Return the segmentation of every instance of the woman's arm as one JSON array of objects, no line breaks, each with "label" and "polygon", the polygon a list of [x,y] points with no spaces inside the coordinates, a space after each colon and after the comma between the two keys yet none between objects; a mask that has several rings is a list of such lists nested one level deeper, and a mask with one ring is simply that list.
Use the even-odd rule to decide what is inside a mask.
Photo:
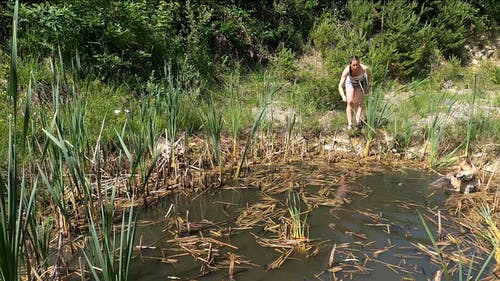
[{"label": "woman's arm", "polygon": [[346,96],[344,92],[344,87],[345,81],[349,72],[349,67],[346,67],[342,73],[341,77],[339,82],[338,89],[343,101],[345,101],[347,100]]}]

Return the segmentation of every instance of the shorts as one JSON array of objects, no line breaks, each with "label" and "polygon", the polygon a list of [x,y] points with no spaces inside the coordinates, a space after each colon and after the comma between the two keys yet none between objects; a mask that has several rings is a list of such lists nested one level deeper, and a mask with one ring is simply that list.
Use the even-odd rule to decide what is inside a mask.
[{"label": "shorts", "polygon": [[356,88],[360,89],[364,92],[368,85],[368,81],[367,79],[366,72],[361,79],[362,80],[351,80],[351,76],[347,76],[345,85],[346,89],[349,88],[351,88],[356,89]]}]

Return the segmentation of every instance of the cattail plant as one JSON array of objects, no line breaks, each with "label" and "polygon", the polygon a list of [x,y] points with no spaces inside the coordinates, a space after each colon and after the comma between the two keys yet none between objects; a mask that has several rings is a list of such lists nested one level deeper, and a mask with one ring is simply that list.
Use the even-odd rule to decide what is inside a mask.
[{"label": "cattail plant", "polygon": [[292,191],[287,194],[287,201],[286,199],[287,208],[291,218],[290,238],[295,239],[302,239],[306,238],[306,228],[305,224],[306,218],[302,221],[301,202],[300,196],[298,192]]},{"label": "cattail plant", "polygon": [[367,128],[366,133],[366,143],[364,151],[364,155],[368,156],[371,143],[372,142],[376,132],[376,129],[382,127],[387,123],[388,115],[388,104],[383,102],[383,90],[377,87],[372,90],[372,92],[365,100],[366,116],[366,120],[365,124]]},{"label": "cattail plant", "polygon": [[[128,193],[138,193],[140,191],[133,189],[138,187],[143,196],[149,196],[148,183],[158,160],[161,152],[156,149],[157,140],[158,116],[157,108],[150,110],[150,97],[144,99],[140,111],[139,122],[140,126],[137,128],[133,128],[126,122],[121,132],[117,134],[121,147],[129,163],[130,171],[130,177],[128,181]],[[137,174],[139,174],[139,183],[136,179]]]},{"label": "cattail plant", "polygon": [[[418,212],[419,217],[428,237],[429,238],[440,263],[442,271],[446,280],[454,280],[452,274],[453,271],[450,271],[448,262],[446,261],[444,253],[436,241],[429,227],[420,212]],[[472,280],[472,275],[474,271],[473,266],[476,254],[476,248],[474,251],[469,262],[470,263],[468,269],[466,273],[466,277],[464,279],[463,265],[462,259],[458,259],[458,276],[459,280]],[[481,277],[485,271],[489,264],[492,258],[496,255],[497,251],[494,249],[483,263],[480,269],[476,273],[476,278],[473,280],[481,280]],[[488,216],[487,211],[481,210],[478,212],[482,215],[485,215],[485,219],[488,224]],[[463,252],[458,243],[458,250],[459,256],[463,256]],[[494,230],[497,228],[489,228],[494,231],[489,234],[499,230]],[[498,244],[494,243],[494,247],[498,247]]]},{"label": "cattail plant", "polygon": [[480,230],[483,237],[491,244],[492,248],[492,254],[495,259],[496,263],[496,270],[500,270],[500,230],[497,225],[495,221],[493,211],[493,207],[491,207],[487,203],[480,206],[477,211],[481,217],[488,227],[486,229],[482,228]]},{"label": "cattail plant", "polygon": [[433,247],[437,254],[442,268],[444,273],[447,280],[451,280],[450,277],[448,267],[443,255],[443,254],[434,237],[429,227],[420,212],[418,212],[418,214],[426,232],[431,242]]},{"label": "cattail plant", "polygon": [[170,167],[175,169],[175,144],[178,130],[180,113],[180,101],[181,89],[179,88],[178,81],[174,81],[174,78],[172,72],[171,66],[169,63],[168,68],[165,64],[164,71],[166,77],[163,80],[163,87],[159,88],[161,89],[158,93],[159,98],[164,102],[166,110],[167,118],[167,129],[168,137],[170,140],[171,149],[170,150]]},{"label": "cattail plant", "polygon": [[239,133],[243,126],[242,121],[242,112],[243,108],[240,103],[234,100],[231,100],[231,105],[228,110],[230,127],[232,139],[233,143],[232,154],[233,159],[236,159],[237,151],[237,144]]},{"label": "cattail plant", "polygon": [[[21,280],[20,272],[21,266],[26,268],[26,264],[22,263],[23,259],[22,255],[26,249],[25,246],[30,239],[28,236],[27,229],[30,221],[34,219],[33,212],[34,200],[37,188],[36,181],[29,187],[24,174],[19,174],[19,165],[17,141],[18,137],[25,139],[26,135],[18,135],[15,125],[17,120],[17,114],[19,95],[18,97],[17,62],[17,35],[19,2],[15,0],[12,28],[12,35],[11,58],[9,79],[8,94],[13,106],[12,118],[9,121],[9,142],[8,140],[7,174],[5,177],[0,174],[0,192],[3,194],[0,197],[0,279],[5,280],[14,281]],[[30,117],[25,115],[25,120],[24,124],[28,124],[26,118]],[[31,272],[31,267],[27,270]]]},{"label": "cattail plant", "polygon": [[474,75],[472,98],[472,100],[470,106],[470,112],[469,110],[470,115],[468,117],[466,134],[465,145],[465,155],[467,156],[469,155],[470,143],[473,136],[472,137],[473,131],[473,127],[474,109],[475,101],[477,90],[477,77],[478,76]]},{"label": "cattail plant", "polygon": [[129,280],[130,263],[131,262],[135,238],[136,224],[137,218],[133,201],[127,212],[125,209],[121,212],[122,219],[118,230],[113,225],[113,220],[117,213],[114,206],[114,201],[117,189],[116,184],[112,187],[112,193],[110,197],[106,196],[100,198],[100,224],[98,224],[92,216],[89,216],[89,224],[90,238],[84,254],[91,271],[94,280],[111,281],[125,281]]},{"label": "cattail plant", "polygon": [[285,160],[288,155],[289,149],[290,149],[290,145],[292,140],[293,132],[295,128],[296,124],[296,114],[294,111],[291,115],[287,115],[286,120],[286,129],[284,154]]},{"label": "cattail plant", "polygon": [[[450,117],[452,107],[456,100],[454,100],[447,105],[445,103],[447,100],[444,94],[435,102],[431,102],[431,111],[433,114],[429,122],[428,121],[426,136],[427,137],[426,144],[426,150],[428,150],[429,164],[433,168],[445,166],[457,159],[453,156],[456,151],[458,151],[459,147],[457,147],[451,152],[444,156],[443,157],[440,145],[446,136],[445,128],[446,118]],[[440,111],[444,108],[443,112]]]},{"label": "cattail plant", "polygon": [[234,175],[234,178],[238,178],[240,174],[241,169],[245,161],[246,155],[252,144],[255,136],[255,134],[260,126],[266,111],[268,104],[261,109],[261,110],[259,114],[256,118],[254,122],[254,124],[247,138],[243,152],[241,156],[239,164],[236,169],[236,171]]},{"label": "cattail plant", "polygon": [[233,143],[232,154],[233,159],[236,159],[237,149],[237,142],[239,133],[243,126],[242,121],[242,111],[243,109],[241,99],[239,98],[241,81],[240,80],[241,76],[240,71],[240,66],[238,63],[235,70],[229,74],[225,76],[223,81],[224,89],[224,94],[229,97],[229,105],[226,112],[227,112],[229,121],[231,134]]},{"label": "cattail plant", "polygon": [[212,97],[211,97],[207,106],[201,109],[200,114],[207,139],[210,144],[211,145],[215,160],[219,169],[219,183],[222,184],[222,154],[220,145],[220,141],[223,125],[222,112],[218,111],[216,107],[215,103]]}]

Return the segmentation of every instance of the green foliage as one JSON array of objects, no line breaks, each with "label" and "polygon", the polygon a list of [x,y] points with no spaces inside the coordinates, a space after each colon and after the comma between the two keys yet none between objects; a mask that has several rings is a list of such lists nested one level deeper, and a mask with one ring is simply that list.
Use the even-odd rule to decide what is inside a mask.
[{"label": "green foliage", "polygon": [[445,87],[449,87],[449,85],[455,85],[464,79],[464,74],[465,70],[462,68],[460,60],[456,57],[451,57],[450,59],[441,63],[436,66],[432,72],[432,80],[435,85],[438,89]]},{"label": "green foliage", "polygon": [[12,11],[11,2],[13,1],[1,1],[0,4],[0,49],[8,48],[7,47],[9,41],[8,38],[11,33],[12,15]]},{"label": "green foliage", "polygon": [[381,32],[373,38],[373,44],[377,48],[371,49],[376,52],[379,47],[383,46],[383,51],[387,51],[392,56],[386,61],[379,61],[367,62],[371,65],[388,65],[391,76],[396,77],[409,77],[426,71],[432,62],[432,53],[435,45],[431,26],[427,24],[421,24],[419,16],[415,11],[416,4],[401,0],[396,1],[390,1],[380,7]]},{"label": "green foliage", "polygon": [[294,55],[292,51],[285,47],[281,47],[277,54],[277,57],[272,60],[272,67],[277,73],[280,78],[287,80],[294,80],[296,73],[298,69]]},{"label": "green foliage", "polygon": [[303,82],[304,83],[299,84],[299,90],[301,95],[296,98],[300,98],[300,103],[305,104],[311,104],[315,105],[315,109],[320,110],[330,110],[334,108],[339,108],[342,104],[341,98],[337,91],[338,82],[337,78],[333,78],[329,76],[313,76]]},{"label": "green foliage", "polygon": [[[84,119],[86,133],[85,136],[87,143],[95,144],[99,135],[104,144],[116,139],[115,130],[120,130],[129,117],[134,114],[138,114],[135,109],[137,107],[137,103],[127,100],[127,92],[126,88],[118,86],[116,87],[108,86],[97,81],[89,81],[84,84],[86,88],[82,88],[80,94],[85,101],[85,110]],[[64,106],[64,111],[71,112],[72,105]],[[106,125],[101,133],[101,124],[104,118]],[[70,122],[69,119],[64,118],[65,122]]]},{"label": "green foliage", "polygon": [[22,6],[21,15],[25,36],[25,44],[30,48],[35,48],[42,53],[48,54],[51,50],[55,50],[60,46],[70,48],[74,48],[74,40],[83,30],[85,23],[77,15],[70,5],[63,4],[59,5],[52,5],[48,3],[41,3],[30,8],[25,5]]},{"label": "green foliage", "polygon": [[445,1],[431,1],[424,13],[423,18],[429,21],[433,27],[433,31],[439,48],[446,57],[455,56],[461,56],[462,54],[464,44],[468,38],[474,38],[474,32],[478,32],[482,29],[483,23],[478,15],[478,10],[470,2],[459,0],[447,0]]},{"label": "green foliage", "polygon": [[222,153],[220,145],[221,135],[223,128],[223,113],[218,109],[212,97],[206,106],[200,108],[200,112],[201,118],[203,122],[203,127],[205,131],[206,137],[211,147],[215,160],[216,164],[221,167],[222,161]]},{"label": "green foliage", "polygon": [[490,82],[494,84],[495,85],[500,85],[500,66],[496,65],[490,61],[486,61],[481,65],[481,69],[479,69],[479,72],[483,74],[480,77],[487,80],[486,82]]},{"label": "green foliage", "polygon": [[336,38],[337,22],[334,17],[328,14],[324,14],[320,19],[318,19],[311,33],[310,37],[315,47],[320,50],[321,54],[326,54],[329,49],[335,47]]},{"label": "green foliage", "polygon": [[281,42],[293,49],[300,49],[314,20],[314,16],[319,14],[326,1],[309,0],[305,2],[294,0],[279,1],[274,5],[265,5],[265,1],[249,2],[235,4],[230,1],[150,1],[146,0],[104,1],[87,0],[69,1],[60,0],[36,3],[23,5],[22,39],[25,52],[34,52],[45,56],[60,47],[66,60],[73,58],[78,50],[86,70],[92,69],[95,75],[116,81],[123,80],[138,82],[147,78],[154,69],[159,74],[165,60],[169,60],[176,64],[186,57],[204,76],[210,78],[216,68],[215,63],[223,60],[228,57],[235,60],[256,61],[267,60],[271,51]]},{"label": "green foliage", "polygon": [[[71,1],[60,0],[56,1],[37,1],[22,5],[21,44],[23,53],[34,53],[41,58],[48,56],[60,48],[65,61],[75,61],[77,52],[86,74],[116,81],[126,81],[138,86],[149,77],[152,72],[161,73],[165,59],[171,61],[174,69],[186,59],[199,70],[203,77],[212,80],[220,73],[219,68],[227,59],[251,64],[269,61],[277,51],[280,58],[283,47],[297,55],[303,50],[305,41],[310,39],[329,61],[329,70],[336,74],[336,66],[345,64],[348,57],[354,54],[362,56],[367,64],[373,67],[376,80],[386,77],[386,72],[390,77],[407,78],[430,70],[436,48],[447,57],[453,55],[460,56],[465,42],[472,38],[477,38],[487,23],[498,22],[498,17],[491,9],[499,6],[488,1],[467,2],[462,0],[430,1],[425,2],[358,0],[353,1],[297,0],[281,0],[269,5],[268,1],[213,1],[191,0],[160,1],[142,0],[111,1],[79,0]],[[6,15],[10,4],[0,4],[0,22],[8,23]],[[6,38],[5,30],[0,29],[0,36]]]},{"label": "green foliage", "polygon": [[377,18],[377,13],[376,6],[374,2],[370,0],[371,1],[361,0],[356,0],[354,1],[348,1],[347,5],[347,9],[350,15],[350,20],[359,28],[370,37],[374,35],[372,34],[376,31],[375,27]]},{"label": "green foliage", "polygon": [[99,203],[100,207],[100,226],[90,215],[89,220],[89,226],[90,238],[84,252],[84,255],[90,268],[94,280],[103,281],[125,281],[129,280],[130,263],[132,259],[135,239],[137,215],[135,208],[132,203],[128,210],[122,210],[122,219],[118,229],[113,227],[113,220],[117,212],[115,211],[114,202],[117,187],[115,184],[112,188],[112,195],[101,199]]},{"label": "green foliage", "polygon": [[491,0],[476,0],[474,1],[470,1],[470,3],[474,8],[478,9],[477,15],[481,18],[480,20],[484,22],[484,26],[482,26],[484,29],[494,34],[498,34],[500,30],[500,13],[497,12],[500,10],[500,2]]},{"label": "green foliage", "polygon": [[[32,237],[28,231],[28,227],[34,224],[36,220],[34,213],[35,196],[37,189],[37,182],[35,181],[31,184],[26,180],[27,174],[21,170],[21,162],[19,156],[22,153],[29,153],[25,142],[21,141],[22,146],[17,145],[18,138],[22,140],[28,137],[27,130],[20,131],[15,127],[18,113],[17,109],[19,94],[17,75],[17,39],[18,11],[19,3],[15,0],[15,5],[12,24],[11,59],[8,92],[13,111],[11,116],[8,120],[8,136],[7,155],[3,159],[7,166],[6,173],[0,173],[0,192],[3,194],[0,197],[0,280],[10,280],[14,281],[21,280],[21,268],[26,269],[29,265],[22,258],[31,245],[35,251],[39,249],[36,245],[28,243],[31,241],[36,241],[36,237]],[[24,124],[28,123],[31,114],[25,114],[24,119]],[[28,106],[26,106],[25,112],[29,113]],[[32,269],[28,267],[28,272]]]},{"label": "green foliage", "polygon": [[364,63],[370,65],[374,74],[374,81],[379,81],[386,78],[404,78],[417,77],[427,74],[435,62],[438,54],[441,53],[448,57],[462,54],[464,45],[467,39],[476,38],[474,34],[482,24],[481,18],[477,17],[478,10],[470,3],[458,0],[440,1],[431,1],[427,4],[421,4],[401,0],[395,1],[378,1],[358,0],[349,2],[345,8],[345,18],[339,17],[337,13],[326,13],[318,19],[311,33],[312,42],[320,50],[327,61],[327,66],[330,72],[335,76],[339,75],[348,58],[353,55],[361,56]]}]

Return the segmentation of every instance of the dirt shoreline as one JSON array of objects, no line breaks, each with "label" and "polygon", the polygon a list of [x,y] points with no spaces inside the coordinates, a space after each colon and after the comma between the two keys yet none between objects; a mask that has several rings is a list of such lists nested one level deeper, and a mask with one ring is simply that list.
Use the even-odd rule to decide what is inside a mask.
[{"label": "dirt shoreline", "polygon": [[[331,135],[321,136],[309,135],[304,137],[300,136],[293,137],[288,143],[281,141],[285,137],[275,134],[257,136],[254,141],[254,146],[246,157],[239,179],[246,177],[245,171],[259,166],[283,164],[299,161],[322,161],[335,164],[342,178],[347,177],[351,178],[374,172],[374,163],[395,169],[406,167],[423,170],[443,176],[452,171],[463,157],[459,157],[447,167],[437,170],[429,166],[427,159],[424,145],[412,146],[407,151],[387,150],[388,139],[377,137],[370,144],[369,154],[365,157],[366,147],[366,141],[361,132],[356,136],[341,130]],[[233,139],[226,137],[221,139],[221,149],[223,153],[222,168],[215,165],[210,155],[210,146],[202,136],[193,135],[176,149],[180,152],[177,156],[175,167],[166,167],[171,152],[163,151],[158,162],[160,167],[156,167],[151,178],[148,189],[151,194],[137,199],[135,205],[147,207],[158,200],[175,192],[201,192],[209,188],[218,188],[231,183],[238,179],[233,176],[241,156],[241,151],[237,151],[237,156],[233,156]],[[500,162],[495,146],[491,144],[491,151],[484,150],[471,153],[469,160],[479,169],[483,186],[489,190],[497,185]],[[117,199],[118,205],[128,206],[126,198]],[[244,148],[246,140],[240,140],[236,147]]]}]

